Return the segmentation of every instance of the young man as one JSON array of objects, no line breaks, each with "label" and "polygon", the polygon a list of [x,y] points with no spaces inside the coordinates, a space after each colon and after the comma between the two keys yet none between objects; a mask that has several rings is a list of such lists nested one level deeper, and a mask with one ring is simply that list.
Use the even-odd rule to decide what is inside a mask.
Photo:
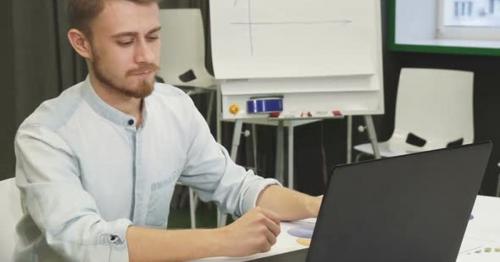
[{"label": "young man", "polygon": [[[320,199],[282,188],[275,180],[261,178],[233,163],[225,149],[214,141],[204,120],[188,97],[176,88],[154,82],[155,73],[158,69],[160,46],[159,6],[155,0],[69,0],[69,11],[71,27],[68,33],[69,41],[77,53],[86,59],[90,75],[85,81],[68,89],[57,98],[44,102],[19,128],[16,138],[16,180],[22,194],[25,213],[17,228],[19,237],[16,256],[17,261],[58,261],[63,260],[86,261],[179,261],[214,256],[242,256],[269,250],[280,231],[280,220],[291,220],[317,216],[320,204]],[[229,226],[215,229],[183,230],[165,230],[172,193],[177,181],[194,188],[202,200],[216,202],[224,211],[241,217]]]}]

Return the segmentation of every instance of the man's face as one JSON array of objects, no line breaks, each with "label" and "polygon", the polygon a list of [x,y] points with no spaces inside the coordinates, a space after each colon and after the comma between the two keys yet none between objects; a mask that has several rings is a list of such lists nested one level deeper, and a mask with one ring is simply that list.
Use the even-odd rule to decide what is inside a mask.
[{"label": "man's face", "polygon": [[161,43],[159,37],[160,24],[159,19],[159,9],[156,3],[140,5],[127,1],[110,0],[105,2],[105,7],[99,16],[95,18],[91,25],[92,34],[91,39],[92,57],[90,61],[95,78],[105,87],[129,97],[142,98],[148,96],[153,90],[155,74],[158,70]]}]

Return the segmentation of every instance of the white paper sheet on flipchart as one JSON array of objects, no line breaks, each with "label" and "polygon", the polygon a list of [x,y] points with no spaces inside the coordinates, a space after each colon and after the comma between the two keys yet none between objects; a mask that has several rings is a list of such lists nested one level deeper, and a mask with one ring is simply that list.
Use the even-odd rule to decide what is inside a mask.
[{"label": "white paper sheet on flipchart", "polygon": [[363,74],[374,74],[379,66],[381,52],[380,19],[380,0],[359,1],[329,0],[218,0],[211,2],[211,26],[212,56],[215,74],[218,79],[321,76]]}]

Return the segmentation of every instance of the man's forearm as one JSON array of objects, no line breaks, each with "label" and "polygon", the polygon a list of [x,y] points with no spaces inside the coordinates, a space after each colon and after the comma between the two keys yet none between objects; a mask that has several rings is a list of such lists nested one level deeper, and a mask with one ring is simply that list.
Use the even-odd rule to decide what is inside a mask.
[{"label": "man's forearm", "polygon": [[322,198],[310,196],[299,192],[273,185],[268,187],[262,192],[257,201],[257,206],[274,211],[275,213],[279,215],[280,219],[288,221],[313,217],[317,217],[321,203]]},{"label": "man's forearm", "polygon": [[[167,230],[151,229],[132,226],[127,229],[127,238],[130,261],[180,261],[191,260],[205,257],[224,256],[244,256],[267,251],[275,241],[275,237],[279,234],[279,220],[295,220],[317,216],[322,199],[277,186],[268,186],[260,195],[256,203],[261,209],[254,209],[230,225],[222,228],[212,229],[180,230]],[[262,209],[270,210],[278,217],[275,216]]]},{"label": "man's forearm", "polygon": [[196,259],[204,257],[220,256],[224,255],[224,242],[220,235],[220,230],[216,229],[177,230],[167,230],[151,229],[132,226],[128,228],[127,233],[129,256],[129,261],[183,261]]},{"label": "man's forearm", "polygon": [[168,230],[150,229],[132,226],[128,228],[127,235],[129,258],[130,261],[183,261],[196,259],[205,257],[224,256],[246,256],[261,252],[267,252],[276,242],[276,237],[280,232],[279,219],[273,212],[259,208],[254,208],[228,226],[214,229],[178,230]]}]

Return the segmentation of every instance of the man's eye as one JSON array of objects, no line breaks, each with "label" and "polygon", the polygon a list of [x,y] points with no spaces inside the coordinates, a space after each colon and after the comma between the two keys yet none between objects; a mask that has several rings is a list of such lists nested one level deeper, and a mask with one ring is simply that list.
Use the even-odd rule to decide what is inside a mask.
[{"label": "man's eye", "polygon": [[151,41],[154,41],[159,39],[159,36],[154,35],[152,36],[148,36],[147,39]]},{"label": "man's eye", "polygon": [[117,41],[118,45],[123,46],[128,46],[132,44],[134,42],[131,40],[126,40],[122,41]]}]

